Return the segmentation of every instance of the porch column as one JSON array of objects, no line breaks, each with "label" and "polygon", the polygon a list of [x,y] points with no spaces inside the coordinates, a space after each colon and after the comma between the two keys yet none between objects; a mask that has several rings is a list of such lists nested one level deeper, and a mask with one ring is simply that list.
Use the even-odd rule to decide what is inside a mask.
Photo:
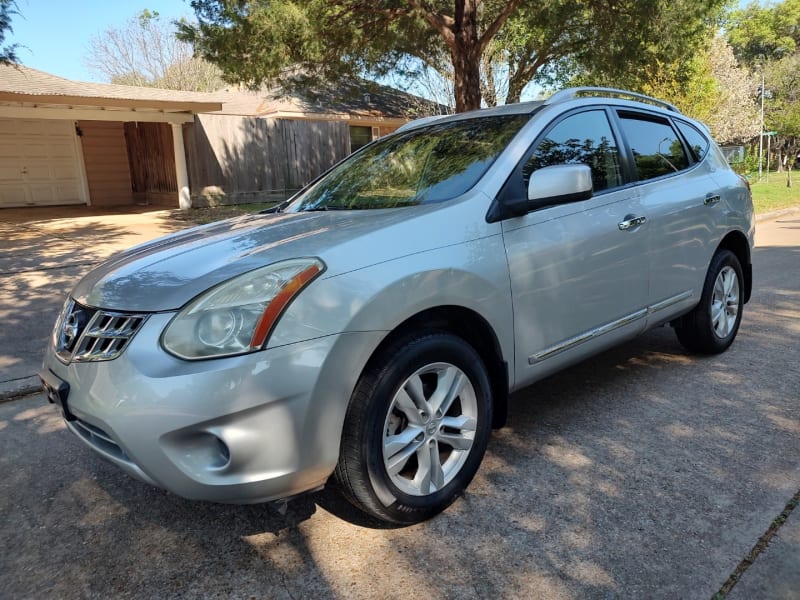
[{"label": "porch column", "polygon": [[179,204],[180,209],[186,209],[191,208],[191,200],[187,167],[182,129],[182,125],[178,123],[171,123],[173,141],[177,183]]}]

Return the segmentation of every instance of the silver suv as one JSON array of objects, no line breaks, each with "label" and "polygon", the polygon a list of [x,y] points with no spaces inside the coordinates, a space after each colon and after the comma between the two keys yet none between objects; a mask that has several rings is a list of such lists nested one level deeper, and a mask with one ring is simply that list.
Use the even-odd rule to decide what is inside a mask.
[{"label": "silver suv", "polygon": [[269,211],[188,230],[120,253],[84,277],[71,292],[57,321],[40,376],[51,400],[59,404],[70,430],[97,452],[137,478],[187,498],[240,503],[271,501],[321,487],[331,480],[355,505],[377,518],[396,523],[418,522],[444,509],[466,488],[479,466],[492,429],[505,423],[508,393],[656,326],[670,324],[688,351],[721,353],[733,342],[752,283],[753,208],[747,183],[732,172],[705,127],[664,102],[618,90],[583,88],[563,91],[546,100],[415,122],[353,154],[287,202]]}]

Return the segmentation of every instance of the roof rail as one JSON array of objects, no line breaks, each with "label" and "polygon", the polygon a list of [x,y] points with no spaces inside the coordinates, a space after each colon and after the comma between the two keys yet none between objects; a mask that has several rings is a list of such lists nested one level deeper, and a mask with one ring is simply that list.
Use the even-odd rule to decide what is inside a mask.
[{"label": "roof rail", "polygon": [[646,95],[620,89],[599,87],[574,87],[561,90],[555,93],[546,100],[544,104],[553,104],[589,95],[618,97],[623,98],[628,98],[655,105],[673,112],[681,114],[681,111],[674,105],[666,102]]}]

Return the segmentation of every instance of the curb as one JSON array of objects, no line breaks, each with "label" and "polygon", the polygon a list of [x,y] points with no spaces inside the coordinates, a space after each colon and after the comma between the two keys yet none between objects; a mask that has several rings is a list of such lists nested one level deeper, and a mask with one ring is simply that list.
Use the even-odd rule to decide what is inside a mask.
[{"label": "curb", "polygon": [[37,376],[32,376],[4,382],[0,382],[0,403],[11,401],[26,396],[38,393],[42,391],[42,386]]},{"label": "curb", "polygon": [[754,220],[758,223],[764,221],[777,219],[783,216],[800,213],[800,207],[792,207],[768,212],[756,215]]}]

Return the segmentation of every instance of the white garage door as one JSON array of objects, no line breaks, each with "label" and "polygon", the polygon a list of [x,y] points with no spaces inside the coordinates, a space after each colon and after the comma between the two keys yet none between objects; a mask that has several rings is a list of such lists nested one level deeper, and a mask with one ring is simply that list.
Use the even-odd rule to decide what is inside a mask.
[{"label": "white garage door", "polygon": [[70,121],[35,119],[0,119],[0,207],[5,207],[85,203],[80,171],[74,123]]}]

